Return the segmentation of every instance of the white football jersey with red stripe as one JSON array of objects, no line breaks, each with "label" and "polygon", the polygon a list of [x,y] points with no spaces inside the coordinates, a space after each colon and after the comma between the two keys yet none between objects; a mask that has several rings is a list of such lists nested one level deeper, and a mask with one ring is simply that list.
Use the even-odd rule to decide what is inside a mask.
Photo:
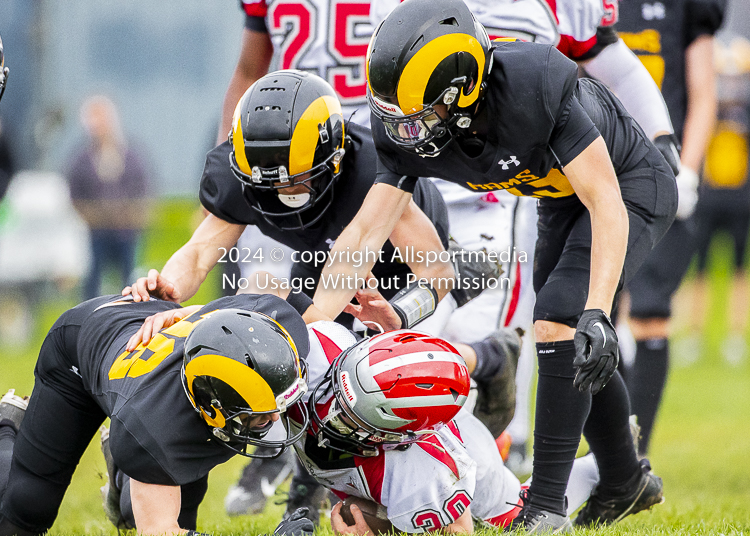
[{"label": "white football jersey with red stripe", "polygon": [[247,15],[265,18],[274,49],[270,70],[287,69],[299,69],[313,72],[328,81],[337,93],[344,107],[344,113],[347,120],[354,109],[360,108],[353,120],[361,124],[369,124],[369,114],[366,101],[365,55],[373,29],[369,18],[370,0],[243,0],[243,6]]},{"label": "white football jersey with red stripe", "polygon": [[[521,483],[504,467],[492,436],[475,417],[462,410],[453,422],[403,450],[381,450],[379,455],[374,457],[344,456],[333,462],[311,444],[296,444],[295,448],[303,464],[314,477],[341,497],[354,496],[372,500],[386,507],[389,520],[401,531],[415,533],[438,529],[454,522],[470,505],[473,518],[492,522],[513,510],[518,498]],[[348,330],[332,322],[315,322],[308,326],[311,349],[307,359],[309,384],[311,388],[319,383],[332,362],[343,350],[356,343],[356,339]],[[327,412],[330,398],[317,405],[321,416]],[[316,443],[310,435],[307,443]]]},{"label": "white football jersey with red stripe", "polygon": [[[617,0],[464,0],[479,22],[485,26],[491,39],[502,37],[514,37],[523,40],[555,45],[565,54],[574,57],[581,56],[596,44],[597,27],[612,25],[617,21]],[[374,26],[384,19],[401,0],[372,0],[371,21]]]}]

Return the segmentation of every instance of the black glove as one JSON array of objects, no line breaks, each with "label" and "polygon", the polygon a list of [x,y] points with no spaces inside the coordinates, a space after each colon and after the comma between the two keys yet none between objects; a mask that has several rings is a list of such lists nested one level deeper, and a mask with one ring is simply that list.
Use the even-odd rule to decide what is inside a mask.
[{"label": "black glove", "polygon": [[681,148],[678,138],[673,134],[663,134],[654,139],[653,143],[663,156],[672,170],[676,177],[680,171],[680,152]]},{"label": "black glove", "polygon": [[281,522],[274,531],[274,536],[312,536],[315,528],[313,522],[307,517],[309,510],[305,506],[296,510],[286,519]]},{"label": "black glove", "polygon": [[583,312],[577,326],[574,341],[576,356],[573,363],[578,369],[573,384],[581,391],[586,391],[590,386],[592,394],[596,394],[604,387],[616,370],[619,359],[619,349],[616,331],[608,315],[600,309],[590,309]]},{"label": "black glove", "polygon": [[504,270],[496,262],[492,262],[486,249],[478,250],[465,250],[451,237],[448,250],[451,255],[457,280],[461,281],[462,288],[455,288],[450,291],[456,302],[458,307],[461,307],[476,297],[489,286],[489,282],[498,279]]}]

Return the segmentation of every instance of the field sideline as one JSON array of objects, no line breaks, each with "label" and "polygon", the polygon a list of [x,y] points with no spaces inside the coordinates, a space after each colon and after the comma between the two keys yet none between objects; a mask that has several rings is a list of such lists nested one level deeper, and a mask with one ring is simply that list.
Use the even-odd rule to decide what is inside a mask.
[{"label": "field sideline", "polygon": [[[714,251],[719,261],[714,263],[711,280],[714,290],[710,324],[705,335],[705,350],[697,364],[673,367],[652,444],[651,461],[655,471],[664,479],[666,503],[649,512],[636,515],[616,527],[576,532],[580,534],[711,535],[750,534],[750,365],[747,358],[739,367],[727,364],[717,355],[725,318],[721,308],[728,291],[728,263],[723,260],[726,249],[722,242]],[[104,518],[99,490],[105,481],[106,471],[97,436],[83,458],[61,508],[61,514],[49,535],[78,534],[117,534]],[[223,499],[227,489],[237,479],[245,460],[238,457],[211,472],[209,492],[199,512],[199,530],[219,535],[272,533],[284,508],[270,500],[264,514],[252,517],[228,518],[224,512]],[[4,347],[0,355],[0,394],[12,387],[20,394],[29,394],[33,383],[32,371],[41,339],[58,315],[76,302],[75,297],[58,297],[37,311],[33,341],[24,347]],[[141,251],[141,265],[148,267],[161,267],[168,256],[189,237],[190,201],[174,200],[162,204]],[[216,276],[191,303],[201,303],[211,298],[219,280]],[[326,523],[320,534],[331,534]]]}]

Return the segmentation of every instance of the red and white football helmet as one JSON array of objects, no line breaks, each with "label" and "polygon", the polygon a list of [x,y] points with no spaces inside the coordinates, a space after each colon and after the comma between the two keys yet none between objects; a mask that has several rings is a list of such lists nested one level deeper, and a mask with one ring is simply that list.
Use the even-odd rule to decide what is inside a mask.
[{"label": "red and white football helmet", "polygon": [[[416,441],[421,434],[431,433],[452,419],[464,404],[470,389],[469,372],[464,360],[450,343],[442,339],[411,330],[400,330],[383,333],[362,341],[342,353],[333,363],[322,382],[314,389],[310,398],[310,413],[315,424],[312,429],[320,444],[359,455],[378,455],[377,445],[402,445]],[[319,414],[320,409],[325,407],[324,401],[331,396],[327,414]]]}]

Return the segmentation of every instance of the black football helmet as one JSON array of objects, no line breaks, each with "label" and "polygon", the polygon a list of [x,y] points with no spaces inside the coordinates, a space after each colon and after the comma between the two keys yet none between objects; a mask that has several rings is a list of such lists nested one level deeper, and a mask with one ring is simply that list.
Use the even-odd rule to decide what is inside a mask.
[{"label": "black football helmet", "polygon": [[[230,159],[231,170],[245,187],[245,197],[253,209],[257,211],[270,223],[283,230],[303,229],[316,223],[332,202],[334,184],[340,173],[345,150],[344,122],[340,103],[332,87],[318,76],[300,71],[288,70],[271,73],[256,81],[245,93],[236,107],[230,139],[233,149]],[[307,191],[293,195],[282,194],[279,190],[299,185],[303,185]]]},{"label": "black football helmet", "polygon": [[[293,340],[287,331],[273,319],[261,313],[237,309],[227,309],[213,312],[194,327],[185,341],[182,375],[183,386],[192,405],[212,430],[213,435],[225,446],[244,456],[257,457],[246,450],[249,445],[267,447],[273,450],[271,455],[258,457],[276,457],[303,436],[309,420],[306,406],[300,401],[307,390],[305,364],[299,357]],[[286,439],[279,441],[263,440],[273,424],[270,420],[262,426],[252,426],[252,418],[279,412],[288,432]],[[296,419],[302,421],[302,432],[290,437],[286,412],[294,407],[299,409]]]},{"label": "black football helmet", "polygon": [[[492,61],[491,45],[487,33],[462,0],[409,0],[398,5],[379,26],[374,33],[369,46],[366,60],[369,104],[374,115],[383,122],[388,136],[399,146],[416,151],[425,156],[435,156],[451,142],[454,127],[461,129],[468,128],[482,96]],[[440,111],[434,108],[442,104]]]},{"label": "black football helmet", "polygon": [[9,69],[5,67],[4,58],[4,53],[3,44],[0,36],[0,100],[5,90]]}]

